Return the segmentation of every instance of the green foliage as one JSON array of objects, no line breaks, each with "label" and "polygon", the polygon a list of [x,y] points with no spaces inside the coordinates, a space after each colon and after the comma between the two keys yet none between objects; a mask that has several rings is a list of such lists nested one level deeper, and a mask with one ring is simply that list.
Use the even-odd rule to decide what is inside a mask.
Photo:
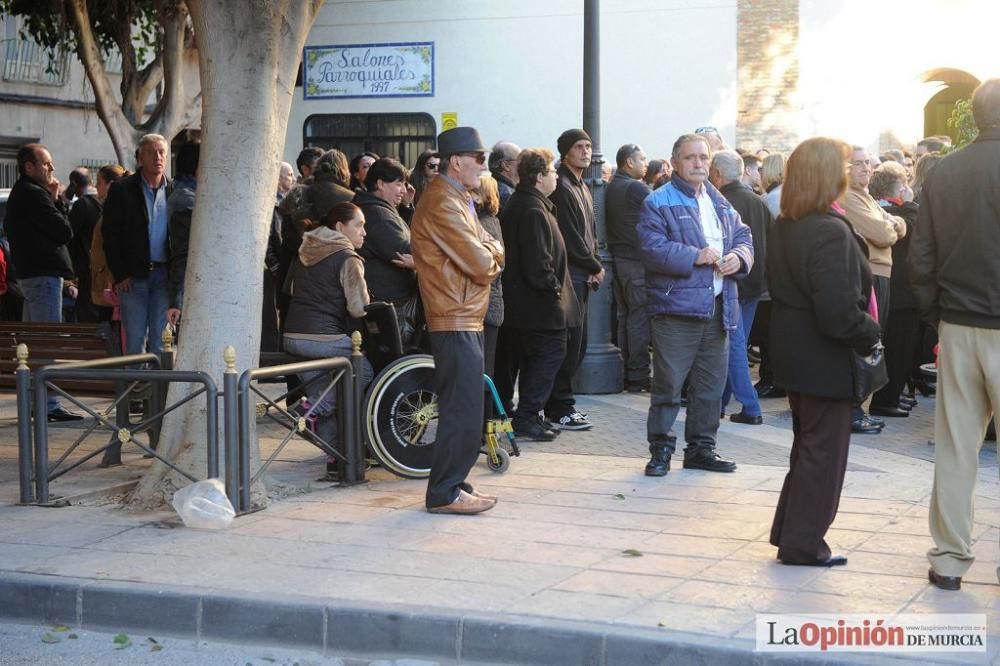
[{"label": "green foliage", "polygon": [[[104,52],[110,52],[115,48],[116,43],[131,26],[131,38],[139,62],[148,61],[151,53],[157,51],[160,43],[160,31],[155,0],[87,0],[88,13],[95,39]],[[63,0],[0,0],[0,13],[20,17],[23,23],[21,38],[29,38],[53,51],[76,50],[77,36],[71,25],[71,18],[67,12],[67,3]]]},{"label": "green foliage", "polygon": [[967,99],[960,99],[956,101],[947,122],[948,127],[952,129],[954,138],[952,150],[956,150],[973,141],[978,136],[978,130],[973,119],[971,98]]}]

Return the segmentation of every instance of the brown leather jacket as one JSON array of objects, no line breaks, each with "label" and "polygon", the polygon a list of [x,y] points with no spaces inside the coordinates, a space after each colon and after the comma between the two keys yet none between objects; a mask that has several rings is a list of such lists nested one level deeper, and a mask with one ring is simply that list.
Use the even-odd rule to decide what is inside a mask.
[{"label": "brown leather jacket", "polygon": [[443,176],[433,179],[423,193],[414,213],[411,228],[411,249],[415,264],[428,327],[431,332],[452,331],[481,331],[489,300],[490,284],[500,273],[504,259],[503,245],[483,230],[470,206],[469,195]]}]

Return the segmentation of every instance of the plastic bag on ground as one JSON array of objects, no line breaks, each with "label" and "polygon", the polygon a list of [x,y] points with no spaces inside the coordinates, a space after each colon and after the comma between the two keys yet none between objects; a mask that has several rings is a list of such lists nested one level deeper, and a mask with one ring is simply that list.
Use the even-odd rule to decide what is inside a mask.
[{"label": "plastic bag on ground", "polygon": [[172,505],[187,527],[206,529],[223,529],[228,527],[236,516],[232,505],[226,495],[223,482],[219,479],[209,479],[196,482],[176,492],[172,500]]}]

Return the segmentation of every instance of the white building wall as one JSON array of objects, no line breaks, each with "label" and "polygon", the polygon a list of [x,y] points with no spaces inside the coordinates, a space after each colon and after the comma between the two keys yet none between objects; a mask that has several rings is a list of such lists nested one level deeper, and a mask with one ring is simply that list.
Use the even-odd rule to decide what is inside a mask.
[{"label": "white building wall", "polygon": [[[457,112],[459,124],[478,127],[486,144],[509,139],[524,147],[545,146],[555,149],[556,138],[566,128],[582,126],[583,1],[579,0],[398,0],[374,3],[358,0],[327,2],[306,43],[312,45],[431,41],[435,43],[435,97],[426,98],[389,98],[304,101],[301,87],[296,90],[288,125],[285,159],[292,163],[303,144],[303,125],[311,114],[429,112],[440,131],[442,112]],[[736,0],[604,0],[601,18],[601,149],[611,162],[619,144],[639,142],[650,156],[668,156],[675,137],[700,125],[716,125],[731,142],[736,118]]]},{"label": "white building wall", "polygon": [[[72,169],[88,161],[116,161],[110,138],[94,109],[70,108],[81,103],[93,104],[93,93],[82,68],[74,54],[69,54],[67,75],[64,85],[47,85],[0,79],[0,141],[7,145],[16,145],[38,140],[50,149],[56,168],[56,176],[65,183]],[[8,42],[4,40],[0,61],[6,57]],[[10,33],[0,21],[0,36]],[[34,100],[45,100],[50,103],[39,103]]]}]

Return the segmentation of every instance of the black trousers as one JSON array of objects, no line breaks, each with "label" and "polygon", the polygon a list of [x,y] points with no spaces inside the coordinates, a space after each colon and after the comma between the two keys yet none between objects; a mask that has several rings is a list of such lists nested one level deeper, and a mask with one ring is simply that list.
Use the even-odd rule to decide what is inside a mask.
[{"label": "black trousers", "polygon": [[[495,359],[497,348],[497,343],[500,327],[484,324],[484,373],[494,380],[495,372]],[[496,411],[493,399],[492,394],[486,387],[484,381],[484,412],[485,418],[491,419],[496,416]]]},{"label": "black trousers", "polygon": [[769,542],[778,548],[779,559],[801,562],[828,558],[832,553],[823,538],[836,517],[846,468],[851,431],[851,400],[835,400],[798,393],[788,392],[788,399],[792,410],[794,439],[790,456],[790,469],[785,478],[774,516]]},{"label": "black trousers", "polygon": [[483,333],[466,331],[430,332],[431,346],[435,364],[435,389],[438,400],[438,427],[425,501],[428,508],[451,504],[458,497],[459,489],[468,488],[465,479],[478,458],[483,434],[483,402],[482,398],[484,366]]},{"label": "black trousers", "polygon": [[884,407],[897,407],[901,394],[910,375],[916,359],[920,333],[920,322],[919,311],[915,309],[905,309],[901,310],[890,310],[888,320],[883,332],[883,343],[885,347],[885,359],[889,383],[873,395],[872,404]]},{"label": "black trousers", "polygon": [[520,368],[519,383],[519,399],[517,408],[513,414],[513,418],[520,422],[532,421],[544,406],[553,386],[556,376],[564,362],[567,336],[564,329],[550,330],[514,329],[517,352],[517,361]]},{"label": "black trousers", "polygon": [[773,384],[773,377],[770,369],[769,356],[769,336],[771,305],[771,299],[759,301],[749,336],[749,344],[759,347],[761,360],[758,368],[760,381],[766,384]]},{"label": "black trousers", "polygon": [[573,286],[580,308],[581,326],[566,329],[566,355],[556,375],[551,394],[545,406],[545,415],[554,421],[575,412],[575,397],[572,385],[572,380],[583,360],[587,346],[587,305],[589,294],[589,287],[586,283],[574,280]]},{"label": "black trousers", "polygon": [[[872,278],[880,325],[882,330],[882,337],[884,341],[890,309],[890,278],[881,276],[873,275]],[[861,402],[852,405],[852,420],[858,420],[864,417],[865,413]]]},{"label": "black trousers", "polygon": [[492,377],[505,410],[510,414],[513,409],[514,386],[518,378],[517,351],[517,330],[507,326],[501,326],[498,330],[497,335],[493,370]]}]

